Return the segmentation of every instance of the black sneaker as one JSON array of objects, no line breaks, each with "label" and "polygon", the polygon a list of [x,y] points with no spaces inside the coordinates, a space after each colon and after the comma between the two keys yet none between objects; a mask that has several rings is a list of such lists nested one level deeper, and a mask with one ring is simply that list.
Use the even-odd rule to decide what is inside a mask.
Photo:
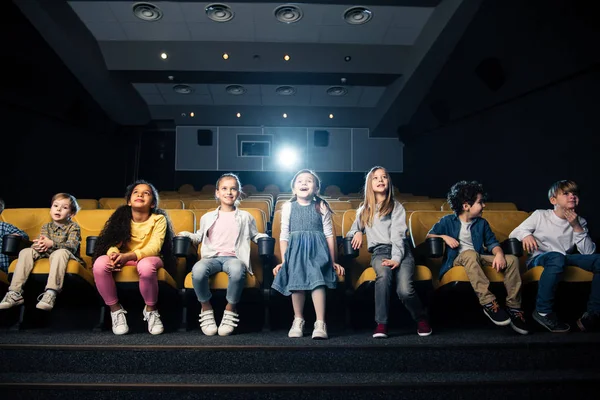
[{"label": "black sneaker", "polygon": [[585,312],[579,320],[577,320],[577,325],[581,331],[595,331],[600,330],[600,313],[592,312]]},{"label": "black sneaker", "polygon": [[555,313],[551,312],[544,316],[541,315],[535,310],[532,315],[534,320],[547,329],[551,332],[556,333],[560,333],[569,332],[570,326],[567,324],[559,321]]},{"label": "black sneaker", "polygon": [[493,323],[499,326],[504,326],[509,325],[511,321],[508,315],[498,304],[496,300],[494,300],[490,303],[486,304],[482,306],[483,308],[484,314],[488,316]]},{"label": "black sneaker", "polygon": [[511,321],[510,324],[513,330],[518,333],[526,336],[529,332],[527,323],[524,317],[523,309],[517,308],[512,308],[508,307],[507,310]]}]

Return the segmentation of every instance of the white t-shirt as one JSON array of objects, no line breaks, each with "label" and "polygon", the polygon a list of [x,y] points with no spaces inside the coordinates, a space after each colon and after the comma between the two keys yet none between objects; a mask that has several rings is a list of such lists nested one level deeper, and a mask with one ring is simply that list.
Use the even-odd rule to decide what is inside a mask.
[{"label": "white t-shirt", "polygon": [[461,219],[461,228],[459,234],[459,244],[460,242],[459,250],[459,254],[467,250],[474,250],[473,241],[472,243],[471,227],[474,221],[467,222],[463,222]]}]

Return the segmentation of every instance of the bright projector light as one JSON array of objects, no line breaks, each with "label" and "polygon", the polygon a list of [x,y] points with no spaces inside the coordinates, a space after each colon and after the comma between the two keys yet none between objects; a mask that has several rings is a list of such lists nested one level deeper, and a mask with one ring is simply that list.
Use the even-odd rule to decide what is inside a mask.
[{"label": "bright projector light", "polygon": [[297,161],[297,153],[293,150],[289,148],[285,148],[280,151],[278,155],[278,160],[281,165],[287,167],[291,167],[295,165]]}]

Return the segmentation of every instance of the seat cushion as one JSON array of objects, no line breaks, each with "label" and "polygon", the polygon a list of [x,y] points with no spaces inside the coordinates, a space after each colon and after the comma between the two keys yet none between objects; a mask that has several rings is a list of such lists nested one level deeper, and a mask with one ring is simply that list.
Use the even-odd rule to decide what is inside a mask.
[{"label": "seat cushion", "polygon": [[[565,282],[591,282],[593,277],[593,273],[589,271],[584,270],[576,266],[567,266],[564,271],[563,278],[562,280]],[[522,280],[523,284],[525,284],[539,281],[539,280],[544,269],[542,266],[537,266],[530,269],[522,275]]]}]

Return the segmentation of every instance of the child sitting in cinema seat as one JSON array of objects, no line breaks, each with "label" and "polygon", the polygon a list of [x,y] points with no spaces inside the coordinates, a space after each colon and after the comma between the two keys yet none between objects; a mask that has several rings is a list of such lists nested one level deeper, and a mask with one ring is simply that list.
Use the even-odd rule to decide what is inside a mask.
[{"label": "child sitting in cinema seat", "polygon": [[413,278],[415,267],[415,262],[409,247],[404,241],[407,230],[404,207],[394,199],[392,180],[385,168],[376,165],[367,173],[364,188],[364,199],[357,211],[356,218],[346,237],[352,237],[352,246],[355,250],[361,248],[364,232],[367,236],[368,250],[372,253],[371,264],[376,273],[375,292],[375,319],[377,326],[373,334],[373,338],[388,338],[388,314],[392,282],[395,278],[395,291],[417,324],[417,332],[419,336],[427,336],[432,333],[427,312],[413,287]]},{"label": "child sitting in cinema seat", "polygon": [[537,210],[510,233],[509,237],[521,240],[524,248],[529,254],[527,267],[543,266],[544,270],[538,283],[538,289],[535,309],[532,318],[551,332],[566,332],[570,330],[569,325],[560,321],[553,311],[555,291],[566,266],[576,266],[593,273],[591,291],[586,311],[576,323],[581,331],[592,331],[600,329],[600,254],[595,254],[596,246],[589,235],[586,220],[578,215],[576,210],[579,203],[579,187],[574,181],[562,180],[554,183],[548,191],[548,199],[555,208],[548,210]]},{"label": "child sitting in cinema seat", "polygon": [[127,187],[125,197],[127,204],[117,208],[106,223],[95,246],[93,272],[98,291],[111,312],[112,330],[115,335],[124,335],[130,330],[125,316],[127,312],[122,307],[117,296],[114,273],[120,271],[125,266],[135,266],[139,275],[139,288],[145,303],[142,313],[144,321],[147,321],[149,334],[156,335],[163,333],[164,329],[157,307],[158,295],[158,269],[165,267],[169,271],[174,263],[172,247],[173,232],[171,223],[165,211],[159,208],[159,197],[156,188],[151,184],[143,180],[138,180]]},{"label": "child sitting in cinema seat", "polygon": [[[1,251],[3,244],[3,239],[5,235],[14,235],[22,237],[25,240],[29,240],[27,233],[19,229],[13,225],[6,222],[0,221],[0,249]],[[10,259],[8,255],[4,254],[0,251],[0,270],[2,270],[7,274],[10,263]],[[0,216],[4,210],[5,206],[4,200],[0,197]]]},{"label": "child sitting in cinema seat", "polygon": [[[486,220],[482,216],[485,205],[485,196],[482,185],[477,182],[460,181],[452,186],[447,197],[448,203],[455,213],[444,217],[432,227],[427,237],[439,237],[443,239],[447,246],[442,266],[440,272],[440,278],[454,266],[463,266],[482,307],[485,315],[496,325],[500,326],[511,325],[514,331],[521,334],[529,334],[528,329],[521,306],[521,281],[518,258],[512,255],[505,255],[500,245]],[[499,272],[504,271],[504,284],[507,292],[506,305],[506,311],[501,308],[494,295],[489,289],[490,282],[481,266],[491,266]]]},{"label": "child sitting in cinema seat", "polygon": [[316,318],[312,335],[312,339],[329,339],[325,322],[326,288],[335,288],[337,284],[337,274],[344,275],[344,268],[335,262],[334,250],[335,242],[331,216],[332,212],[327,202],[319,196],[320,180],[312,170],[303,169],[296,173],[291,182],[293,197],[283,205],[281,212],[281,223],[280,246],[282,262],[273,269],[274,279],[272,288],[286,296],[291,295],[294,314],[294,320],[287,336],[294,338],[303,337],[305,321],[303,315],[305,292],[310,290],[315,310]]},{"label": "child sitting in cinema seat", "polygon": [[0,309],[7,309],[24,303],[23,292],[23,287],[34,267],[35,261],[41,258],[48,258],[50,267],[45,292],[39,295],[36,308],[47,311],[52,310],[57,296],[61,291],[68,263],[72,259],[84,265],[84,261],[79,257],[81,237],[79,225],[70,219],[78,212],[79,208],[76,198],[67,193],[58,193],[52,197],[50,212],[53,221],[42,226],[40,236],[33,240],[33,246],[20,251],[16,267],[12,277],[11,284],[6,295],[0,304]]},{"label": "child sitting in cinema seat", "polygon": [[[260,238],[269,236],[263,233],[258,233],[254,217],[248,212],[237,208],[242,194],[239,178],[234,173],[226,173],[219,178],[216,184],[215,196],[219,203],[219,208],[203,215],[200,222],[200,228],[195,234],[181,231],[178,235],[190,237],[195,245],[202,243],[201,254],[201,260],[196,263],[192,270],[192,277],[193,287],[199,302],[201,303],[200,328],[205,335],[212,336],[218,333],[220,337],[231,335],[239,322],[239,315],[237,309],[245,283],[246,273],[253,274],[250,262],[250,241],[256,242]],[[228,285],[226,294],[227,304],[220,324],[217,328],[212,307],[210,300],[212,296],[209,285],[209,278],[221,271],[228,273]]]}]

